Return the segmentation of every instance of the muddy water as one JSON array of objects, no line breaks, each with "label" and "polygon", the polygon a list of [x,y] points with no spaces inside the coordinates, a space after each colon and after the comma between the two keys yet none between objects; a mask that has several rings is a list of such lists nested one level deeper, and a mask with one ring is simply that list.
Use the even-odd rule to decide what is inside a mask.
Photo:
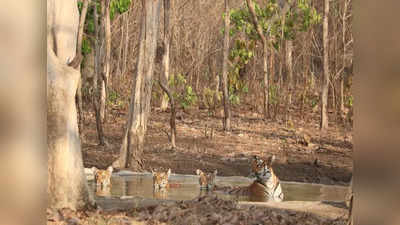
[{"label": "muddy water", "polygon": [[[97,194],[103,197],[115,197],[119,198],[140,197],[152,199],[186,200],[189,200],[204,194],[205,193],[200,191],[198,181],[198,176],[190,175],[182,175],[172,174],[170,177],[169,182],[171,186],[166,193],[154,192],[152,185],[152,178],[151,174],[143,174],[121,173],[122,174],[112,176],[112,188],[107,192]],[[284,201],[343,201],[347,190],[346,187],[340,186],[323,185],[315,184],[288,182],[282,182],[282,188],[285,195]],[[216,182],[218,186],[245,186],[251,184],[252,180],[245,177],[217,177]],[[239,199],[235,196],[223,194],[217,192],[216,194],[225,199],[234,199],[242,201],[262,201],[264,200],[251,198],[242,195]],[[95,186],[91,180],[89,183],[94,191]]]}]

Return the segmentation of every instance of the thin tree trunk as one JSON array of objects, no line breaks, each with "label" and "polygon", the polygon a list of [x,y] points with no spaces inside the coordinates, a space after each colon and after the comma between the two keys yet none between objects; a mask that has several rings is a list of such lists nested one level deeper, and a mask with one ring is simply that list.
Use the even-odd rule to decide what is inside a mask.
[{"label": "thin tree trunk", "polygon": [[329,52],[328,45],[328,28],[329,10],[329,0],[325,0],[324,7],[323,31],[323,43],[324,57],[323,62],[324,76],[324,80],[321,93],[321,121],[320,126],[321,130],[324,130],[328,128],[328,123],[327,106],[328,100],[329,78],[329,65],[328,50]]},{"label": "thin tree trunk", "polygon": [[[88,7],[90,0],[83,0],[83,4],[81,12],[78,31],[77,48],[77,56],[81,57],[82,55],[82,45],[84,26]],[[82,77],[80,76],[79,78],[77,91],[76,96],[77,107],[78,115],[78,126],[81,138],[82,136],[83,138],[83,126],[84,118],[83,114],[82,97]],[[80,62],[79,65],[78,70],[80,70]]]},{"label": "thin tree trunk", "polygon": [[95,113],[96,122],[96,126],[98,137],[99,145],[105,145],[105,140],[104,136],[100,111],[100,107],[99,103],[100,97],[99,79],[100,61],[100,39],[99,30],[100,28],[98,23],[99,19],[97,11],[96,4],[93,4],[94,16],[95,39],[95,54],[94,61],[95,59],[94,65],[93,86],[93,100],[92,100]]},{"label": "thin tree trunk", "polygon": [[[118,57],[116,65],[117,66],[116,71],[117,71],[117,75],[121,75],[122,68],[121,67],[122,61],[122,54],[125,35],[125,25],[124,23],[125,19],[125,15],[122,15],[121,18],[120,27],[121,31],[121,35],[119,47],[118,52]],[[114,76],[113,79],[115,79]],[[114,84],[114,81],[113,82]]]},{"label": "thin tree trunk", "polygon": [[113,163],[113,166],[119,168],[124,168],[128,167],[134,170],[143,170],[143,164],[142,157],[144,145],[144,138],[147,128],[147,122],[150,111],[150,105],[152,86],[155,59],[157,43],[160,11],[161,0],[154,0],[152,1],[142,0],[143,12],[140,30],[139,55],[138,57],[136,73],[134,77],[134,84],[132,91],[130,106],[127,124],[121,146],[119,159]]},{"label": "thin tree trunk", "polygon": [[267,119],[269,114],[268,109],[269,92],[268,73],[268,43],[266,38],[258,21],[255,10],[254,3],[251,2],[251,0],[246,0],[247,5],[249,9],[252,19],[254,25],[257,31],[257,32],[261,39],[263,46],[263,74],[264,82],[263,109],[264,119]]},{"label": "thin tree trunk", "polygon": [[170,122],[171,134],[170,138],[172,150],[176,148],[176,115],[175,102],[173,96],[167,86],[161,83],[163,82],[159,81],[159,83],[161,87],[168,96],[171,107],[171,113]]},{"label": "thin tree trunk", "polygon": [[231,129],[231,114],[229,98],[228,87],[228,65],[229,43],[229,32],[230,26],[229,5],[229,0],[225,0],[225,5],[224,34],[224,41],[223,60],[222,77],[223,99],[224,111],[223,126],[225,131],[230,131]]},{"label": "thin tree trunk", "polygon": [[[271,51],[270,56],[270,73],[269,82],[271,86],[271,84],[273,85],[275,84],[274,80],[275,72],[275,55],[274,51]],[[269,117],[271,118],[272,117],[271,112],[271,104],[270,102],[268,109],[269,113]],[[277,91],[275,87],[275,96],[275,98],[277,93],[276,92]],[[276,113],[275,114],[276,116]]]},{"label": "thin tree trunk", "polygon": [[270,115],[269,108],[269,87],[268,68],[268,47],[267,43],[263,43],[263,65],[264,83],[264,96],[263,94],[264,99],[263,103],[264,113],[264,117],[265,121]]},{"label": "thin tree trunk", "polygon": [[101,1],[101,13],[102,11],[101,20],[101,35],[100,33],[101,39],[101,52],[102,50],[101,59],[101,68],[102,66],[100,84],[101,88],[100,97],[100,117],[103,124],[106,120],[106,101],[108,93],[110,64],[111,54],[111,35],[110,12],[110,0]]},{"label": "thin tree trunk", "polygon": [[[125,75],[127,66],[128,55],[129,39],[129,15],[130,15],[129,11],[124,15],[125,19],[125,44],[123,54],[123,60],[122,71],[122,75]],[[131,5],[133,5],[132,3]]]},{"label": "thin tree trunk", "polygon": [[[164,45],[163,63],[164,71],[164,81],[167,85],[169,80],[170,59],[170,7],[170,0],[164,0],[164,41],[163,39]],[[161,105],[160,107],[162,111],[166,110],[168,106],[168,100],[167,100],[165,95],[161,95]]]},{"label": "thin tree trunk", "polygon": [[[249,9],[254,26],[256,30],[262,41],[263,47],[263,51],[264,59],[263,63],[264,67],[264,108],[264,117],[266,120],[269,114],[268,109],[269,92],[268,73],[268,62],[267,58],[268,48],[268,42],[266,37],[263,32],[262,28],[258,21],[257,16],[255,11],[255,7],[251,0],[246,0],[247,5]],[[267,23],[272,24],[286,14],[290,8],[291,5],[295,3],[295,1],[290,2],[290,5],[288,2],[284,1],[280,11],[279,13],[274,15]]]},{"label": "thin tree trunk", "polygon": [[290,111],[290,107],[292,103],[293,82],[293,64],[292,60],[293,46],[293,41],[291,40],[287,40],[286,43],[286,62],[288,74],[287,87],[287,93],[286,112],[286,122],[289,122],[291,119]]},{"label": "thin tree trunk", "polygon": [[[346,39],[346,18],[347,14],[348,2],[349,1],[345,0],[344,3],[343,15],[342,20],[342,33],[343,51],[342,67],[345,68],[346,64],[346,54],[347,50]],[[342,115],[345,109],[344,104],[344,72],[343,70],[340,80],[340,109]]]}]

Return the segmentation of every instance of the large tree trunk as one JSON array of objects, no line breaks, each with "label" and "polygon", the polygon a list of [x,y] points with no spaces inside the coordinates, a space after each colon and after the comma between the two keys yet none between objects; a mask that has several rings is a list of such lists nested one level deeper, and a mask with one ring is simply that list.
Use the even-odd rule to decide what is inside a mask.
[{"label": "large tree trunk", "polygon": [[[168,85],[169,78],[170,58],[170,6],[170,0],[164,0],[164,41],[163,39],[164,44],[163,65],[164,69],[163,73],[164,75],[163,79],[159,79],[163,82]],[[168,105],[168,100],[165,95],[161,95],[161,110],[164,111],[167,109]]]},{"label": "large tree trunk", "polygon": [[329,4],[329,0],[325,0],[324,7],[323,31],[323,43],[324,57],[323,62],[324,76],[322,89],[321,94],[321,121],[320,126],[321,130],[324,130],[328,128],[328,123],[327,106],[328,100],[329,78],[329,69],[328,50],[329,52],[328,45],[328,34]]},{"label": "large tree trunk", "polygon": [[47,125],[48,161],[48,206],[54,208],[64,208],[79,209],[84,207],[89,203],[93,201],[88,191],[88,187],[84,173],[78,127],[75,100],[75,95],[78,85],[80,75],[79,71],[67,65],[72,61],[76,54],[76,43],[78,28],[79,16],[76,0],[59,1],[49,0],[47,7],[48,18],[47,49]]},{"label": "large tree trunk", "polygon": [[231,115],[229,99],[228,86],[228,65],[229,43],[229,34],[230,26],[229,5],[229,0],[225,0],[225,5],[224,34],[224,39],[223,60],[222,77],[223,99],[224,111],[223,126],[225,131],[230,131],[231,129]]},{"label": "large tree trunk", "polygon": [[150,105],[152,86],[154,66],[158,34],[161,0],[154,0],[150,1],[142,0],[143,13],[142,18],[140,32],[140,37],[139,54],[137,64],[137,70],[134,78],[135,82],[132,91],[130,106],[127,124],[121,146],[119,159],[113,163],[114,167],[120,168],[124,168],[128,167],[135,170],[141,170],[143,167],[142,156],[144,144],[144,138],[147,128],[147,122],[150,111]]},{"label": "large tree trunk", "polygon": [[47,40],[44,31],[47,27],[43,23],[42,16],[46,9],[41,2],[31,1],[6,1],[4,7],[0,8],[1,35],[3,39],[0,43],[1,54],[0,59],[0,107],[0,181],[1,185],[0,198],[0,225],[15,225],[46,224],[43,214],[44,210],[43,193],[47,185],[47,171],[46,154],[47,150],[46,139],[46,119],[45,115],[46,105],[45,99],[46,95],[46,70],[43,65],[46,61],[42,54],[46,43],[37,40]]}]

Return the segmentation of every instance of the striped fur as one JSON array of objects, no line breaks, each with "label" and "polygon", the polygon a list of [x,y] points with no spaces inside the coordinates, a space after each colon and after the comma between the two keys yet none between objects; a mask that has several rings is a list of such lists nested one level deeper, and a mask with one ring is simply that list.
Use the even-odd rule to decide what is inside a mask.
[{"label": "striped fur", "polygon": [[213,175],[212,173],[207,174],[198,169],[196,172],[199,176],[199,180],[200,188],[210,190],[221,191],[228,194],[242,196],[248,196],[255,199],[263,199],[267,200],[282,201],[284,197],[281,186],[279,178],[275,174],[272,167],[272,164],[275,158],[274,156],[264,159],[254,156],[252,160],[251,165],[250,176],[255,177],[255,180],[248,186],[231,188],[233,187],[220,187],[216,186],[215,182],[216,170]]}]

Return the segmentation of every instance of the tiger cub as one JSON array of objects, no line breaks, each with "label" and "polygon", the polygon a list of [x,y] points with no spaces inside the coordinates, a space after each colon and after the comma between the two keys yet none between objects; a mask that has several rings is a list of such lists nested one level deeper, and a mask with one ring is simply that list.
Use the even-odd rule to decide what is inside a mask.
[{"label": "tiger cub", "polygon": [[213,190],[215,187],[215,179],[217,174],[217,170],[216,170],[212,173],[204,173],[202,170],[198,169],[197,168],[196,173],[198,176],[199,174],[199,179],[200,189],[207,190]]},{"label": "tiger cub", "polygon": [[105,170],[98,169],[94,167],[92,169],[94,176],[96,186],[95,190],[96,195],[101,196],[111,196],[111,176],[113,171],[113,167],[111,166],[110,166]]},{"label": "tiger cub", "polygon": [[156,172],[152,171],[153,179],[153,186],[154,190],[165,190],[169,187],[168,183],[168,179],[171,173],[171,169],[167,169],[169,170],[166,172]]},{"label": "tiger cub", "polygon": [[110,166],[105,170],[98,169],[95,167],[93,167],[94,178],[95,180],[96,186],[100,186],[101,188],[110,187],[111,185],[111,176],[113,171],[113,167],[111,166]]}]

